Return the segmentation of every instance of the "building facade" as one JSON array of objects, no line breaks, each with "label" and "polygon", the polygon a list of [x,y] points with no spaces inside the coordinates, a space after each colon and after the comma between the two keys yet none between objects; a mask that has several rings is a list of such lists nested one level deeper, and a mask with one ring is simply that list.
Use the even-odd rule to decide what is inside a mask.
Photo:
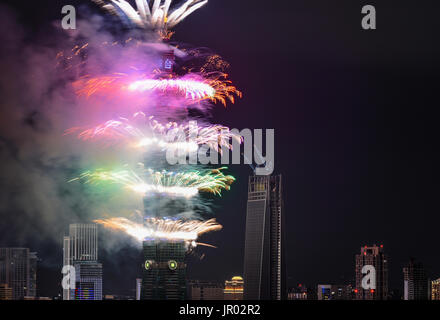
[{"label": "building facade", "polygon": [[240,276],[235,276],[230,280],[226,280],[225,282],[224,295],[224,300],[243,300],[243,296],[244,284],[243,278]]},{"label": "building facade", "polygon": [[425,269],[421,263],[411,259],[409,263],[403,268],[404,280],[404,300],[429,300],[429,282],[426,273]]},{"label": "building facade", "polygon": [[36,297],[37,258],[36,253],[30,252],[28,248],[0,248],[0,284],[4,286],[5,290],[12,289],[12,299],[17,300],[25,299],[24,297]]},{"label": "building facade", "polygon": [[440,278],[432,281],[431,282],[431,300],[440,300]]},{"label": "building facade", "polygon": [[73,266],[75,273],[75,288],[63,289],[63,300],[102,300],[102,264],[98,262],[98,226],[95,224],[71,224],[69,227],[69,235],[64,237],[63,242],[63,266]]},{"label": "building facade", "polygon": [[282,182],[281,175],[275,176],[260,176],[254,175],[249,178],[247,210],[246,217],[245,251],[244,268],[244,299],[249,300],[279,300],[287,298],[285,270],[284,249],[284,222],[282,192]]},{"label": "building facade", "polygon": [[[360,254],[356,254],[355,261],[356,262],[355,269],[356,278],[355,297],[356,300],[387,300],[388,296],[388,258],[384,251],[383,245],[378,246],[374,245],[372,246],[367,246],[361,247]],[[367,287],[366,289],[362,284],[362,281],[365,276],[375,276],[375,281],[374,288]],[[374,275],[368,274],[363,272],[365,266],[372,266],[374,269]]]},{"label": "building facade", "polygon": [[193,300],[224,300],[224,287],[222,283],[213,282],[211,281],[206,281],[192,280],[187,282],[188,294],[188,299]]},{"label": "building facade", "polygon": [[143,245],[144,262],[143,271],[141,295],[141,300],[182,300],[186,299],[186,264],[185,257],[187,249],[184,241],[156,240],[144,240]]},{"label": "building facade", "polygon": [[13,298],[12,289],[8,284],[4,283],[2,284],[0,284],[0,300],[12,300]]}]

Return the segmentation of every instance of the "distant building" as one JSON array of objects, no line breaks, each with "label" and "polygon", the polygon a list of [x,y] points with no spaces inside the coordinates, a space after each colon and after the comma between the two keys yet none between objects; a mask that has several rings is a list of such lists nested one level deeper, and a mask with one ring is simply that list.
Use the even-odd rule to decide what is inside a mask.
[{"label": "distant building", "polygon": [[103,296],[103,300],[135,300],[135,297],[131,296],[119,295],[110,294],[112,295],[105,295]]},{"label": "distant building", "polygon": [[288,292],[288,300],[307,300],[308,298],[308,291],[307,287],[301,284],[298,284],[298,286],[294,288],[290,288]]},{"label": "distant building", "polygon": [[244,300],[279,300],[287,298],[286,281],[286,273],[284,251],[284,218],[282,192],[282,182],[281,175],[275,176],[253,176],[249,177],[247,210],[246,217],[245,248],[244,271]]},{"label": "distant building", "polygon": [[224,288],[221,283],[206,281],[191,280],[187,282],[188,294],[188,298],[191,300],[224,300],[224,292],[223,294]]},{"label": "distant building", "polygon": [[12,288],[7,285],[9,284],[2,283],[4,284],[0,284],[0,300],[11,300],[13,299]]},{"label": "distant building", "polygon": [[12,299],[16,300],[20,300],[27,296],[31,297],[36,296],[36,271],[37,262],[36,253],[30,252],[28,248],[0,248],[0,284],[7,285],[3,288],[12,288]]},{"label": "distant building", "polygon": [[226,280],[225,282],[224,295],[224,300],[243,300],[243,292],[244,282],[242,277],[240,276],[235,276],[230,280]]},{"label": "distant building", "polygon": [[340,285],[327,284],[323,285],[318,285],[317,288],[317,299],[320,300],[353,300],[353,290],[352,285],[348,284],[347,286],[346,284]]},{"label": "distant building", "polygon": [[26,296],[25,295],[24,300],[53,300],[52,298],[48,297],[36,297]]},{"label": "distant building", "polygon": [[142,278],[136,278],[136,300],[140,300],[141,296],[141,290],[142,282]]},{"label": "distant building", "polygon": [[329,284],[319,284],[317,287],[317,299],[320,300],[331,300],[331,287],[333,287]]},{"label": "distant building", "polygon": [[73,300],[102,300],[102,264],[97,262],[89,262],[84,261],[82,262],[74,262],[76,280],[75,284],[74,295]]},{"label": "distant building", "polygon": [[27,296],[32,297],[36,297],[37,295],[37,268],[38,260],[37,253],[35,252],[30,252],[29,255],[29,286]]},{"label": "distant building", "polygon": [[353,300],[354,296],[353,295],[354,291],[352,285],[348,284],[344,284],[340,285],[332,285],[331,288],[331,300]]},{"label": "distant building", "polygon": [[64,237],[63,246],[63,266],[73,266],[75,270],[75,289],[63,289],[63,300],[102,300],[102,264],[98,262],[98,226],[95,224],[71,224],[69,227],[69,235]]},{"label": "distant building", "polygon": [[437,279],[432,281],[431,282],[431,300],[440,300],[440,278]]},{"label": "distant building", "polygon": [[404,280],[404,300],[429,300],[429,284],[425,269],[421,263],[411,259],[409,263],[403,268]]},{"label": "distant building", "polygon": [[[384,251],[383,245],[378,246],[375,245],[371,246],[365,246],[361,248],[361,253],[355,256],[356,264],[355,268],[356,278],[355,296],[356,300],[386,300],[388,297],[388,259]],[[375,271],[376,283],[375,285],[376,289],[366,289],[362,287],[362,280],[366,274],[362,274],[362,269],[368,265],[374,266]]]}]

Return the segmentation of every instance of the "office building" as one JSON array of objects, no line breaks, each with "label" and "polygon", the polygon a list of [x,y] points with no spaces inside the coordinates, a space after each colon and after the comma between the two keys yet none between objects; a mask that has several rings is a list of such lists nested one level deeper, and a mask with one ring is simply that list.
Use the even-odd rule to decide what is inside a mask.
[{"label": "office building", "polygon": [[95,224],[71,224],[69,227],[69,235],[64,237],[63,242],[63,262],[64,266],[72,266],[75,271],[75,288],[67,289],[63,289],[63,300],[102,300],[102,264],[98,262],[98,226]]},{"label": "office building", "polygon": [[27,296],[31,297],[36,296],[36,284],[37,260],[36,253],[30,252],[28,248],[0,248],[0,284],[5,285],[5,292],[9,292],[9,288],[12,289],[12,299],[16,300],[20,300]]},{"label": "office building", "polygon": [[403,268],[404,280],[404,300],[429,300],[429,284],[426,272],[423,266],[420,262],[416,262],[414,259],[410,259],[410,262]]},{"label": "office building", "polygon": [[281,175],[275,176],[253,176],[249,177],[247,210],[246,217],[245,250],[244,269],[244,300],[279,300],[287,298],[284,251],[284,219],[282,195],[282,182]]},{"label": "office building", "polygon": [[[356,255],[355,260],[356,261],[355,268],[356,279],[355,296],[355,300],[386,300],[388,297],[388,258],[384,251],[383,245],[378,246],[374,245],[372,246],[365,246],[361,248],[360,253]],[[362,285],[362,279],[366,276],[371,277],[375,275],[375,284],[371,283],[372,287],[367,286],[365,289]],[[374,270],[374,275],[361,272],[364,268]],[[366,266],[372,266],[370,267],[364,267]]]}]

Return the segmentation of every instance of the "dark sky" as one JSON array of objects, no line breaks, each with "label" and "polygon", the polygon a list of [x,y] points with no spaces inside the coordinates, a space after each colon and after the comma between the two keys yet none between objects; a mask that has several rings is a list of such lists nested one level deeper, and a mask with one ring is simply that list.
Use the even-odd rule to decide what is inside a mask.
[{"label": "dark sky", "polygon": [[[426,265],[432,277],[440,277],[440,257],[437,251],[439,216],[438,192],[439,188],[437,116],[440,60],[438,1],[417,1],[291,0],[287,1],[210,0],[207,6],[193,14],[176,28],[175,40],[210,48],[221,55],[231,64],[230,77],[243,92],[243,98],[225,109],[218,105],[214,111],[214,121],[235,128],[275,128],[275,173],[283,175],[287,240],[287,264],[289,284],[340,283],[354,278],[354,256],[364,244],[383,244],[390,257],[390,287],[402,290],[402,265],[413,256]],[[224,227],[222,231],[205,236],[202,241],[218,245],[218,249],[199,249],[206,255],[202,261],[192,260],[189,270],[190,278],[222,281],[234,275],[242,274],[247,182],[252,169],[242,165],[230,167],[238,181],[217,203],[216,217]],[[127,248],[110,256],[103,251],[105,293],[129,293],[135,282],[138,252]],[[44,30],[50,35],[50,22],[60,18],[61,7],[66,4],[89,3],[85,1],[45,1],[9,3],[28,33]],[[59,270],[52,266],[44,266],[45,255],[43,259],[40,281],[40,295],[54,295],[58,289]],[[377,30],[367,31],[361,29],[361,7],[366,4],[375,5],[377,12]],[[32,243],[5,243],[5,237],[0,236],[0,246],[17,245],[28,246],[37,251],[61,256],[61,244],[46,243],[53,249],[32,248]],[[8,226],[0,224],[0,234],[8,232]]]}]

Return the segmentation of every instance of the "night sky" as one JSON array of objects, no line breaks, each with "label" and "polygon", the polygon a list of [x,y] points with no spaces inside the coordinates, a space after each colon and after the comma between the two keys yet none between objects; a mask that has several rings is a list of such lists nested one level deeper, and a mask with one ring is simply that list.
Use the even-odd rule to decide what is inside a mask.
[{"label": "night sky", "polygon": [[[176,27],[174,40],[212,49],[230,63],[230,77],[243,94],[243,98],[225,108],[218,104],[213,113],[213,121],[235,128],[275,128],[275,173],[283,176],[288,284],[344,283],[354,279],[354,257],[363,245],[383,244],[389,256],[391,289],[403,290],[402,266],[413,256],[427,267],[431,278],[440,278],[440,256],[437,249],[440,220],[438,198],[439,187],[437,118],[440,60],[438,1],[364,1],[342,0],[335,1],[313,0],[272,1],[240,0],[210,0],[208,4]],[[198,255],[206,254],[203,259],[192,258],[188,270],[190,278],[222,281],[235,275],[241,275],[243,267],[247,180],[252,171],[248,165],[234,165],[229,168],[237,179],[232,188],[216,201],[215,216],[224,227],[222,231],[204,236],[201,241],[217,245],[218,249],[198,248]],[[52,231],[59,236],[60,242],[39,238],[39,234],[30,229],[26,240],[15,240],[13,230],[19,229],[19,213],[0,205],[0,246],[23,246],[39,253],[41,260],[38,286],[40,297],[58,294],[62,259],[61,237],[68,229]],[[44,1],[25,2],[8,1],[8,16],[13,12],[30,40],[50,38],[54,21],[61,18],[61,7],[66,4],[84,4],[94,12],[100,12],[97,7],[87,1]],[[133,294],[138,273],[140,253],[130,247],[114,252],[99,252],[104,268],[104,294]],[[361,29],[361,7],[366,4],[375,5],[377,12],[377,29],[368,31]],[[13,106],[1,102],[2,116]],[[0,193],[4,193],[8,185],[1,183]],[[11,38],[17,30],[7,30]],[[0,150],[6,146],[1,136]],[[2,78],[13,76],[2,72]],[[78,15],[84,10],[77,6]]]}]

